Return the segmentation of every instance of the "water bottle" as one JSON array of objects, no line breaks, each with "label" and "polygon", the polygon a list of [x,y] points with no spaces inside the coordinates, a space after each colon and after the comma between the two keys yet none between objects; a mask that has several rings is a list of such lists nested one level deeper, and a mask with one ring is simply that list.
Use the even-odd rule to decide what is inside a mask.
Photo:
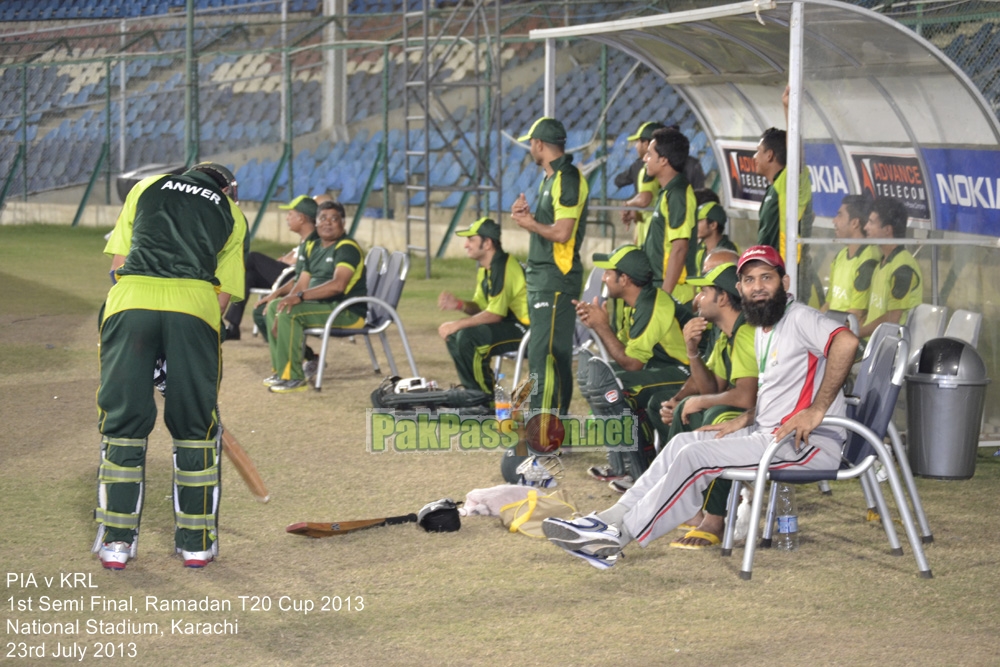
[{"label": "water bottle", "polygon": [[508,420],[512,419],[511,398],[509,393],[505,388],[502,383],[505,374],[498,374],[494,391],[496,418],[500,421]]},{"label": "water bottle", "polygon": [[797,522],[797,514],[794,485],[778,483],[775,512],[777,520],[777,533],[772,542],[773,548],[790,551],[798,548],[799,542],[799,536]]}]

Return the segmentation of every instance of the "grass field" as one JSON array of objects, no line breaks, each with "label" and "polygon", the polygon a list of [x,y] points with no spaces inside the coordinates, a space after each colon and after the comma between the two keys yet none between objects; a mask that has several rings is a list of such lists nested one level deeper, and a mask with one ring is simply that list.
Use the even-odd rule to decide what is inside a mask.
[{"label": "grass field", "polygon": [[[99,443],[94,402],[98,381],[96,314],[109,285],[101,230],[29,226],[0,228],[0,420],[4,431],[0,448],[0,528],[4,577],[1,659],[45,651],[33,664],[58,664],[68,659],[51,657],[58,643],[64,649],[136,654],[122,659],[143,665],[630,665],[763,664],[1000,665],[1000,458],[982,449],[975,478],[961,482],[917,480],[936,540],[926,550],[935,578],[920,579],[908,547],[903,557],[890,556],[881,529],[864,521],[863,502],[857,483],[835,483],[832,498],[807,485],[799,490],[801,549],[790,554],[759,550],[752,582],[737,579],[742,549],[726,560],[715,551],[678,551],[663,538],[644,550],[631,545],[614,569],[599,572],[542,541],[508,533],[492,518],[470,517],[456,534],[427,534],[410,523],[317,540],[285,534],[283,527],[292,522],[354,519],[409,513],[436,499],[502,483],[497,453],[371,454],[366,451],[365,409],[379,380],[372,372],[362,343],[334,342],[323,391],[285,396],[268,393],[259,381],[270,372],[266,348],[244,322],[243,340],[224,345],[225,375],[220,401],[224,421],[255,460],[273,495],[269,505],[257,504],[231,469],[225,471],[219,560],[202,571],[184,570],[173,552],[168,433],[160,420],[150,437],[146,498],[139,557],[122,573],[105,572],[90,553]],[[454,383],[454,371],[435,329],[443,319],[434,302],[440,289],[470,293],[473,273],[468,262],[439,263],[433,280],[410,279],[400,309],[423,376]],[[563,485],[582,512],[606,508],[616,496],[584,473],[601,455],[568,454]],[[79,635],[24,633],[32,624],[80,622]],[[191,600],[229,603],[228,611],[185,610]],[[185,630],[221,630],[225,621],[238,631],[227,635],[185,634]],[[394,337],[397,362],[403,363],[402,348]],[[113,610],[131,597],[134,609]]]}]

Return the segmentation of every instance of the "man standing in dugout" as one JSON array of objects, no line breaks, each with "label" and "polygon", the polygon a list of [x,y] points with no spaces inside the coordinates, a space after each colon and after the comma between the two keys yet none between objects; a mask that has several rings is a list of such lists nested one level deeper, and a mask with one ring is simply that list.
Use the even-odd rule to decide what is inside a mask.
[{"label": "man standing in dugout", "polygon": [[100,383],[97,398],[102,443],[98,479],[97,537],[93,549],[106,569],[122,570],[136,553],[143,498],[147,438],[155,423],[153,374],[158,356],[170,359],[170,390],[165,396],[164,419],[174,443],[174,486],[175,546],[186,567],[202,568],[217,556],[217,524],[220,495],[219,477],[220,435],[216,405],[221,372],[221,316],[231,299],[243,299],[247,222],[237,205],[237,182],[226,166],[201,162],[181,175],[156,175],[139,182],[128,195],[104,253],[112,256],[112,287],[105,303],[100,330]]},{"label": "man standing in dugout", "polygon": [[545,175],[539,187],[539,196],[533,214],[523,192],[514,203],[511,212],[514,223],[531,233],[526,274],[531,335],[528,346],[529,367],[537,379],[537,392],[532,396],[531,410],[568,414],[572,390],[572,349],[576,315],[572,300],[578,297],[581,290],[583,271],[580,255],[580,247],[584,239],[589,188],[586,180],[565,151],[566,132],[562,123],[556,119],[542,117],[518,141],[530,141],[530,153],[536,164],[543,168]]},{"label": "man standing in dugout", "polygon": [[697,246],[694,236],[697,205],[694,191],[683,174],[684,165],[689,153],[689,140],[675,128],[664,128],[655,131],[645,158],[647,173],[658,180],[661,187],[649,224],[649,229],[642,247],[652,267],[654,284],[672,295],[680,303],[689,303],[693,297],[693,288],[686,285],[686,277],[700,274],[695,262]]},{"label": "man standing in dugout", "polygon": [[455,234],[465,238],[465,249],[469,257],[478,263],[475,292],[471,301],[462,301],[446,290],[439,295],[438,303],[440,310],[459,310],[468,317],[440,325],[438,333],[445,342],[456,367],[460,383],[467,388],[478,388],[488,394],[492,394],[495,381],[490,362],[492,356],[516,350],[529,325],[526,285],[524,272],[516,258],[505,252],[501,244],[501,229],[491,218],[480,218],[468,228]]}]

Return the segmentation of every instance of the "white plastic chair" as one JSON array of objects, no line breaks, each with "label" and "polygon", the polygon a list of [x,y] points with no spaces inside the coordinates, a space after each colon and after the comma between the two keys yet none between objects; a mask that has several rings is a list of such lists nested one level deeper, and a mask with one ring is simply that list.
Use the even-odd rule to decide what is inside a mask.
[{"label": "white plastic chair", "polygon": [[956,309],[952,315],[944,332],[944,336],[958,339],[968,343],[974,347],[978,347],[978,342],[979,334],[982,322],[982,314],[972,311],[961,309]]}]

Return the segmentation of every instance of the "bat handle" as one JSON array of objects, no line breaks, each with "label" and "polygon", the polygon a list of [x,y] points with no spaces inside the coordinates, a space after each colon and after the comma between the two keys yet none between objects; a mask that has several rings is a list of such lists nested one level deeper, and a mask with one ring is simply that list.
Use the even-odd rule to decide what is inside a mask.
[{"label": "bat handle", "polygon": [[385,523],[387,525],[392,525],[403,524],[417,521],[417,515],[414,513],[406,515],[386,518]]}]

